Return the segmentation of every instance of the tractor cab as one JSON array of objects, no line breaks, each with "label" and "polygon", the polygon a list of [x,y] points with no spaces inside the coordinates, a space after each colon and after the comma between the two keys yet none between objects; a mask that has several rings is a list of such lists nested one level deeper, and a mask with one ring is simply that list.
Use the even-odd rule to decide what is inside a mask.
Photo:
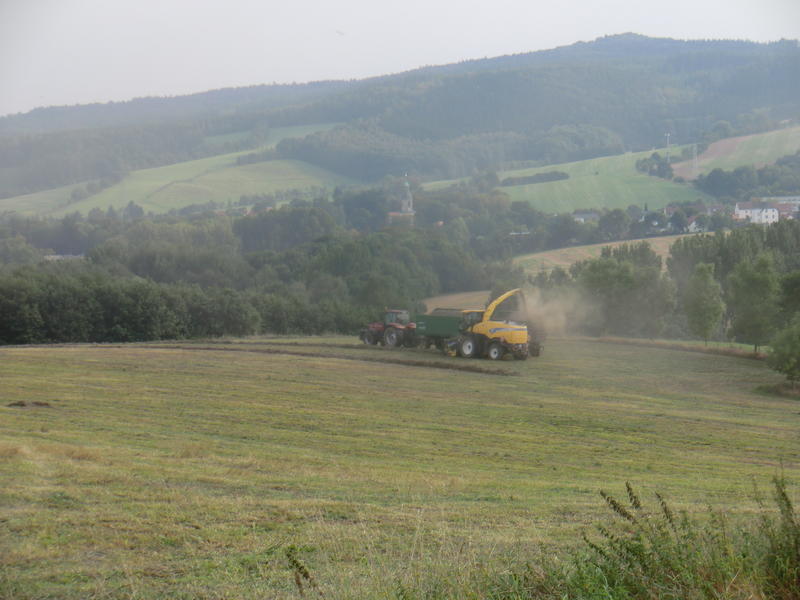
[{"label": "tractor cab", "polygon": [[385,326],[397,324],[401,325],[405,325],[409,324],[410,320],[409,311],[405,310],[387,310],[384,316],[383,322]]}]

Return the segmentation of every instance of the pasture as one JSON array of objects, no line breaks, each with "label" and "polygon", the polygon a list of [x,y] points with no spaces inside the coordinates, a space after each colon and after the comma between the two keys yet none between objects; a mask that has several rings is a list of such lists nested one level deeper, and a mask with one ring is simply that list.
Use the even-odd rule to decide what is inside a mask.
[{"label": "pasture", "polygon": [[[549,213],[571,212],[576,209],[625,208],[631,205],[644,206],[651,210],[660,209],[672,202],[695,201],[699,199],[710,201],[711,197],[687,184],[681,184],[642,174],[635,169],[636,161],[652,154],[652,150],[540,167],[509,170],[496,173],[500,179],[525,176],[553,171],[568,173],[570,179],[515,186],[502,186],[497,189],[507,194],[512,201],[524,201],[541,211]],[[426,183],[426,189],[440,189],[456,181]],[[657,149],[663,154],[665,149]]]},{"label": "pasture", "polygon": [[[439,590],[442,597],[467,597],[472,575],[534,560],[542,552],[562,551],[580,545],[580,532],[606,514],[597,492],[624,493],[624,481],[631,481],[647,500],[658,490],[676,507],[702,513],[707,505],[750,513],[753,483],[767,491],[770,477],[782,471],[795,485],[800,475],[800,404],[758,391],[782,379],[758,361],[586,340],[550,339],[541,357],[524,361],[467,361],[420,350],[392,350],[357,345],[352,338],[270,338],[214,342],[1,348],[0,361],[0,598],[300,598],[288,556],[298,557],[319,588],[305,590],[309,598],[398,598],[398,589]],[[452,370],[465,365],[491,369],[491,373]]]},{"label": "pasture", "polygon": [[[96,206],[104,210],[111,206],[119,210],[132,201],[144,208],[146,212],[161,213],[191,205],[218,202],[238,201],[241,195],[265,194],[290,190],[353,184],[352,180],[307,163],[291,160],[273,160],[240,166],[236,164],[236,158],[254,151],[246,150],[132,172],[119,183],[81,200],[73,201],[71,195],[74,188],[83,186],[70,185],[50,190],[0,200],[0,212],[7,211],[57,217],[78,211],[85,215]],[[273,147],[282,139],[304,136],[314,132],[332,128],[336,124],[276,128],[270,131],[262,149]],[[217,136],[225,139],[209,139],[210,144],[231,141],[230,136]]]}]

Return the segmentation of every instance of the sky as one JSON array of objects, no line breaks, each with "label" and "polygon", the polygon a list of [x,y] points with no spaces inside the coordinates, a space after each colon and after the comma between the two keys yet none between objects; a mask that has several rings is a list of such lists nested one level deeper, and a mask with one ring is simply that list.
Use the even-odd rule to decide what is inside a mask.
[{"label": "sky", "polygon": [[406,0],[397,3],[378,0],[125,0],[0,0],[0,116],[46,106],[129,100],[136,97],[180,95],[227,87],[337,79],[356,79],[451,62],[547,49],[625,32],[680,39],[744,39],[761,42],[800,38],[800,0],[670,0],[660,3],[632,0]]}]

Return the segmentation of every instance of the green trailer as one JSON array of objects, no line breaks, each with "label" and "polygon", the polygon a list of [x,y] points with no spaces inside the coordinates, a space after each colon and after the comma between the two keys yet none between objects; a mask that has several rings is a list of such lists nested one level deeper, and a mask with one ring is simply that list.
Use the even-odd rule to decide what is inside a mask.
[{"label": "green trailer", "polygon": [[426,347],[434,345],[439,349],[444,349],[448,340],[455,340],[460,334],[465,311],[461,309],[449,308],[436,308],[429,314],[414,315],[413,320],[416,326],[415,337],[423,342]]}]

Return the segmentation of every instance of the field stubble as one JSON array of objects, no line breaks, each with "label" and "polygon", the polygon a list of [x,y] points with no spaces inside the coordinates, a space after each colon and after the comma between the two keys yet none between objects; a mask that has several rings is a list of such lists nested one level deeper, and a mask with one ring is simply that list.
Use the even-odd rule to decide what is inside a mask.
[{"label": "field stubble", "polygon": [[[0,349],[0,598],[159,597],[298,597],[290,554],[308,569],[325,598],[396,597],[398,588],[422,590],[445,582],[449,589],[467,590],[476,573],[534,559],[538,552],[576,546],[581,531],[605,513],[598,490],[619,491],[628,479],[645,495],[660,492],[679,508],[702,512],[708,504],[738,512],[754,511],[749,495],[754,482],[764,488],[779,470],[794,482],[800,472],[800,406],[796,401],[757,393],[757,388],[780,380],[762,362],[661,349],[562,339],[549,341],[541,358],[499,365],[518,376],[509,377],[358,360],[360,356],[412,358],[419,363],[465,362],[431,352],[352,347],[348,338],[233,340],[219,346],[243,351],[219,351],[211,344],[37,347]],[[286,354],[251,351],[286,348]],[[287,354],[300,348],[309,356]]]}]

